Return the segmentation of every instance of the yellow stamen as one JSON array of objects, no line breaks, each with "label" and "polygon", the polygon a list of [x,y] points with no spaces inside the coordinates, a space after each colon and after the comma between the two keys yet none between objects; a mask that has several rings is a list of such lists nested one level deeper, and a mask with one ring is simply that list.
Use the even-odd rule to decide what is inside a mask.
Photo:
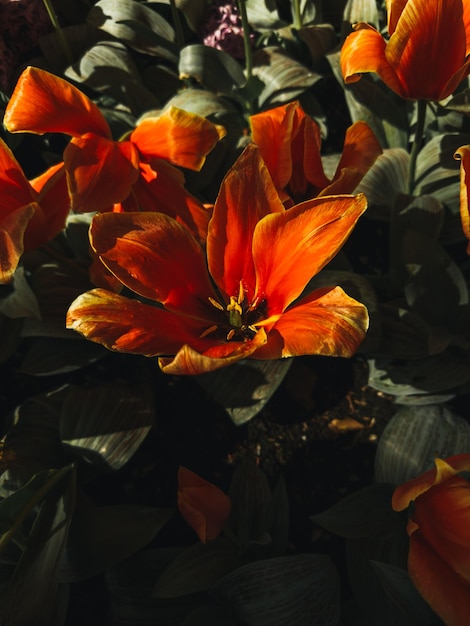
[{"label": "yellow stamen", "polygon": [[217,325],[213,325],[211,326],[201,333],[199,337],[202,338],[206,337],[208,335],[217,330],[218,326]]},{"label": "yellow stamen", "polygon": [[245,296],[244,288],[243,287],[242,281],[240,281],[239,286],[238,304],[242,304],[244,300]]},{"label": "yellow stamen", "polygon": [[235,334],[235,330],[233,329],[231,329],[228,333],[226,337],[227,341],[230,341],[233,337]]},{"label": "yellow stamen", "polygon": [[208,299],[211,304],[216,308],[222,311],[224,311],[224,309],[222,305],[216,300],[213,298],[209,296]]},{"label": "yellow stamen", "polygon": [[237,300],[234,296],[230,296],[230,302],[227,307],[227,311],[234,311],[238,313],[241,316],[243,312],[242,308]]}]

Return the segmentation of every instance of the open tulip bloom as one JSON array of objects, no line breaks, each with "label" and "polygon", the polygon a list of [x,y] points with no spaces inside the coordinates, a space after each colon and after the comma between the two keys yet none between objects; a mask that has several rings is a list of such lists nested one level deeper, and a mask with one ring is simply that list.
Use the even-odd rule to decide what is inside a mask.
[{"label": "open tulip bloom", "polygon": [[447,626],[463,626],[470,623],[470,483],[460,473],[470,471],[470,454],[462,454],[444,459],[435,459],[435,468],[399,486],[394,493],[392,503],[394,510],[405,510],[413,501],[414,505],[408,525],[408,532],[410,539],[408,566],[409,573],[417,589],[434,610],[444,621]]},{"label": "open tulip bloom", "polygon": [[346,38],[341,53],[341,68],[346,84],[359,80],[361,74],[371,72],[376,73],[390,89],[405,99],[439,101],[452,94],[458,85],[470,73],[470,62],[467,58],[470,51],[470,3],[466,0],[387,0],[389,38],[388,43],[377,30],[364,23],[357,24],[355,31]]},{"label": "open tulip bloom", "polygon": [[105,265],[124,286],[144,298],[145,303],[101,288],[80,295],[72,304],[67,314],[67,326],[113,350],[159,357],[159,364],[164,372],[175,374],[198,374],[218,369],[244,358],[271,359],[311,354],[348,357],[354,353],[365,336],[368,324],[366,307],[350,297],[339,287],[324,288],[304,293],[307,284],[338,252],[367,206],[364,195],[331,196],[312,199],[285,210],[257,147],[250,143],[223,180],[209,225],[205,250],[186,227],[164,213],[102,213],[93,218],[90,233],[92,247]]}]

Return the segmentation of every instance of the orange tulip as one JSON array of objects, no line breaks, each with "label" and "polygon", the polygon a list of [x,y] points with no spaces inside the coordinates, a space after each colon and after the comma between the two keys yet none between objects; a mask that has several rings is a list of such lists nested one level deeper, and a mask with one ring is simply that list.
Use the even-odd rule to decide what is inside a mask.
[{"label": "orange tulip", "polygon": [[83,93],[65,80],[38,68],[28,67],[21,75],[6,109],[4,123],[9,132],[30,132],[40,134],[51,132],[60,132],[72,137],[64,152],[64,161],[73,208],[76,212],[90,212],[110,210],[114,204],[123,203],[130,197],[136,186],[145,186],[148,181],[148,170],[152,169],[152,178],[158,178],[158,163],[162,159],[180,167],[197,170],[203,166],[206,156],[225,133],[224,127],[216,126],[204,118],[173,107],[159,116],[143,119],[124,141],[114,141],[108,124],[97,106]]},{"label": "orange tulip", "polygon": [[470,254],[470,199],[469,195],[470,183],[470,145],[465,145],[458,149],[455,153],[454,157],[461,160],[460,171],[460,215],[464,234],[468,240],[467,253]]},{"label": "orange tulip", "polygon": [[332,181],[325,175],[321,157],[321,135],[319,125],[304,112],[299,102],[295,101],[251,116],[250,120],[253,143],[256,143],[272,177],[274,183],[284,202],[288,205],[317,196],[352,193],[376,159],[383,151],[373,132],[365,122],[357,122],[346,130],[344,149]]},{"label": "orange tulip", "polygon": [[0,284],[5,284],[11,281],[23,252],[39,247],[51,239],[63,229],[70,207],[70,202],[66,185],[63,164],[54,166],[32,181],[28,181],[21,167],[6,143],[0,139],[0,182],[1,186],[0,203]]},{"label": "orange tulip", "polygon": [[341,288],[323,288],[301,295],[310,279],[326,265],[342,246],[366,207],[365,196],[338,196],[313,199],[285,210],[256,147],[250,143],[223,180],[209,224],[206,251],[201,247],[189,231],[167,215],[159,213],[104,213],[94,217],[90,231],[92,246],[108,269],[131,291],[159,304],[153,306],[99,288],[84,294],[72,303],[67,316],[67,325],[107,348],[158,357],[162,371],[174,374],[197,374],[214,370],[244,358],[271,359],[309,354],[348,356],[353,354],[364,337],[368,323],[367,308],[345,294]]},{"label": "orange tulip", "polygon": [[458,85],[470,73],[470,62],[467,58],[470,51],[470,4],[465,0],[387,0],[389,41],[385,40],[379,32],[367,24],[361,23],[356,26],[356,30],[347,37],[341,51],[341,66],[345,83],[358,81],[362,73],[375,72],[389,88],[404,99],[439,101],[452,94]]},{"label": "orange tulip", "polygon": [[178,488],[177,501],[179,510],[184,519],[193,529],[203,543],[216,538],[224,528],[230,514],[231,504],[229,497],[213,484],[207,481],[185,467],[180,467],[178,473]]},{"label": "orange tulip", "polygon": [[410,539],[408,566],[409,573],[418,591],[434,610],[444,621],[447,626],[462,626],[470,623],[470,483],[458,474],[464,471],[470,471],[470,454],[461,454],[443,460],[435,459],[436,467],[420,476],[405,483],[396,489],[393,496],[392,505],[395,510],[405,510],[413,500],[414,505],[408,525],[408,532]]}]

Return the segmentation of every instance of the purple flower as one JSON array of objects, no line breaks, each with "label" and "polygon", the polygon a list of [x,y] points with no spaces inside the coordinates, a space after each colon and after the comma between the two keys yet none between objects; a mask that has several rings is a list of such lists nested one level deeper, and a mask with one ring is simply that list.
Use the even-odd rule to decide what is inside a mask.
[{"label": "purple flower", "polygon": [[[236,0],[214,0],[209,7],[206,18],[206,20],[200,29],[200,35],[205,45],[224,51],[239,60],[244,60],[245,56],[244,49],[243,30],[237,2]],[[254,42],[254,34],[250,33],[250,41]]]}]

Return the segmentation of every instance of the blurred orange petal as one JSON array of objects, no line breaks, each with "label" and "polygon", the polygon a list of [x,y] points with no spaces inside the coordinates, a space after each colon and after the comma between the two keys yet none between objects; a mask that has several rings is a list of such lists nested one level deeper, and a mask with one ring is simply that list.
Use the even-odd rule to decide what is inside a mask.
[{"label": "blurred orange petal", "polygon": [[77,137],[89,132],[95,133],[104,137],[111,137],[109,126],[99,109],[88,97],[66,80],[37,67],[29,66],[23,72],[19,78],[5,112],[4,123],[9,132],[30,132],[40,134],[51,132],[58,132]]},{"label": "blurred orange petal", "polygon": [[130,141],[136,145],[141,155],[148,160],[155,158],[165,159],[178,166],[194,170],[200,170],[204,164],[206,156],[226,133],[225,129],[221,126],[217,126],[203,117],[171,106],[167,111],[156,118],[147,118],[142,120],[131,134]]},{"label": "blurred orange petal", "polygon": [[221,532],[230,515],[231,505],[229,497],[221,490],[185,467],[180,467],[178,471],[178,490],[177,499],[179,511],[186,521],[194,530],[203,543],[215,539]]},{"label": "blurred orange petal", "polygon": [[313,354],[328,356],[351,357],[364,339],[368,326],[368,313],[366,307],[350,297],[339,287],[333,287],[316,291],[301,300],[282,315],[269,332],[267,344],[259,349],[254,355],[255,358],[272,359]]}]

